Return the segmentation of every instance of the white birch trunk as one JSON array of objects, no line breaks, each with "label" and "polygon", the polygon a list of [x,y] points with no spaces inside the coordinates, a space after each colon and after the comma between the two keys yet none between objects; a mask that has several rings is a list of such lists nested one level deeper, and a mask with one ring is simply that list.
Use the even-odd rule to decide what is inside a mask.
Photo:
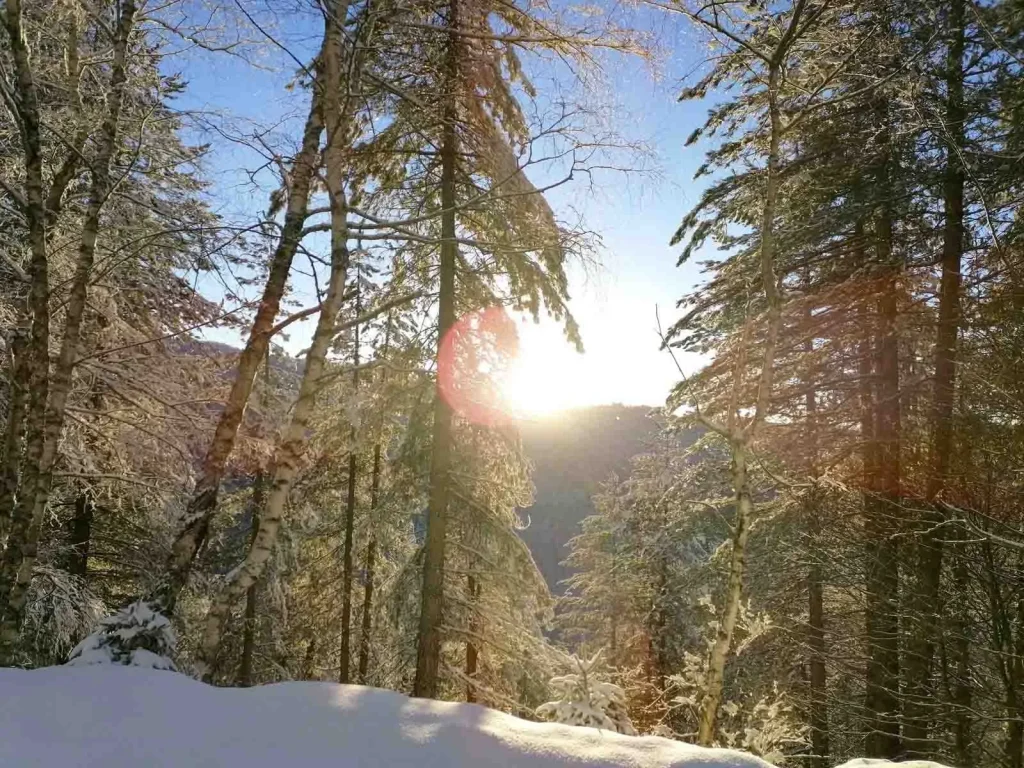
[{"label": "white birch trunk", "polygon": [[[337,319],[343,302],[350,258],[348,247],[347,206],[345,195],[345,152],[349,131],[347,101],[342,99],[343,24],[348,8],[348,0],[337,0],[325,18],[325,33],[322,51],[323,77],[322,99],[324,122],[327,135],[324,155],[331,215],[331,276],[306,361],[298,397],[292,411],[292,417],[278,444],[272,464],[273,474],[256,537],[244,561],[231,575],[220,593],[214,600],[207,615],[199,652],[199,671],[204,680],[210,681],[215,671],[215,663],[225,624],[232,607],[261,576],[275,546],[289,492],[293,484],[305,449],[308,424],[321,383],[327,352],[337,332]],[[354,72],[350,72],[348,92],[353,90]]]}]

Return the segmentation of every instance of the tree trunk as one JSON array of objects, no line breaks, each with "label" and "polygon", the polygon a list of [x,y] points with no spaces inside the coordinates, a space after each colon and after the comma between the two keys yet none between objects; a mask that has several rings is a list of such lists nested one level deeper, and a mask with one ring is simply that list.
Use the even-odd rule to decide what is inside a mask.
[{"label": "tree trunk", "polygon": [[[43,184],[43,169],[38,98],[28,47],[21,24],[22,16],[21,0],[6,0],[4,21],[10,44],[14,69],[18,126],[24,154],[25,178],[24,208],[30,252],[30,284],[28,300],[31,328],[24,356],[23,381],[28,394],[25,413],[25,441],[19,490],[10,496],[15,502],[7,532],[6,546],[0,566],[0,620],[4,619],[10,593],[13,588],[31,523],[31,503],[43,449],[47,397],[49,384],[49,288]],[[0,636],[0,664],[5,663],[7,654]]]},{"label": "tree trunk", "polygon": [[4,441],[3,463],[0,478],[0,553],[5,546],[16,500],[21,465],[26,401],[28,339],[29,329],[17,326],[13,331],[10,342],[9,386],[10,390],[8,416]]},{"label": "tree trunk", "polygon": [[[350,683],[352,585],[353,567],[353,544],[358,468],[356,443],[358,437],[357,430],[353,427],[350,433],[351,445],[348,460],[347,495],[344,523],[344,533],[342,575],[342,603],[341,636],[339,670],[339,683]],[[353,392],[358,394],[360,357],[359,348],[359,327],[357,323],[354,330],[353,371]],[[360,313],[359,291],[358,282],[359,278],[357,269],[356,306],[356,318]]]},{"label": "tree trunk", "polygon": [[932,442],[923,531],[919,537],[915,597],[912,617],[917,623],[916,631],[911,634],[907,659],[907,698],[905,706],[904,733],[908,759],[926,759],[936,752],[929,738],[934,699],[931,679],[936,640],[939,630],[939,599],[943,557],[944,522],[946,516],[936,502],[947,482],[952,449],[954,400],[956,380],[956,350],[960,319],[961,264],[964,239],[964,176],[960,158],[964,140],[963,66],[964,44],[964,0],[950,0],[948,23],[950,35],[946,67],[947,103],[944,129],[948,135],[944,184],[944,223],[937,335],[934,354],[934,383],[932,410]]},{"label": "tree trunk", "polygon": [[301,667],[299,675],[299,680],[309,680],[313,679],[315,670],[315,663],[317,648],[316,637],[311,637],[308,642],[306,652]]},{"label": "tree trunk", "polygon": [[[867,539],[866,628],[868,647],[865,700],[867,715],[866,753],[868,757],[893,759],[900,754],[899,699],[900,665],[898,639],[898,594],[899,590],[897,532],[901,509],[899,352],[897,327],[900,269],[893,252],[893,221],[891,208],[888,149],[885,145],[876,181],[882,196],[875,219],[875,255],[880,275],[877,303],[878,331],[875,366],[876,393],[874,415],[875,466],[876,486],[867,497],[865,531]],[[883,129],[883,146],[888,140]]]},{"label": "tree trunk", "polygon": [[293,408],[291,419],[276,449],[272,464],[274,472],[265,507],[253,546],[244,561],[211,604],[205,623],[198,666],[205,681],[210,681],[215,671],[215,662],[225,622],[233,605],[258,581],[274,548],[288,495],[298,471],[305,449],[309,419],[319,390],[327,352],[333,340],[337,316],[341,308],[348,264],[348,247],[334,254],[330,281],[307,357],[298,396]]},{"label": "tree trunk", "polygon": [[1021,703],[1022,685],[1024,685],[1024,597],[1017,600],[1012,657],[1007,663],[1010,670],[1010,682],[1007,699],[1007,734],[1004,747],[1005,753],[1005,763],[1011,768],[1022,768],[1024,764],[1024,708]]},{"label": "tree trunk", "polygon": [[[274,473],[256,540],[246,558],[212,603],[206,618],[199,654],[199,670],[205,680],[212,679],[225,621],[233,605],[260,577],[275,545],[288,495],[297,473],[305,448],[308,423],[319,390],[327,352],[334,339],[338,316],[344,297],[350,257],[348,248],[347,203],[345,196],[345,156],[343,144],[347,139],[346,110],[341,102],[343,45],[342,24],[347,12],[347,0],[339,0],[325,19],[325,33],[322,51],[323,73],[326,85],[323,89],[324,121],[328,128],[325,156],[331,215],[331,267],[330,280],[307,356],[297,399],[293,407],[291,419],[278,444],[273,461]],[[349,91],[360,78],[353,73],[354,80],[348,83]]]},{"label": "tree trunk", "polygon": [[474,575],[470,574],[467,577],[467,589],[469,600],[470,617],[469,622],[469,637],[466,643],[465,668],[466,681],[466,702],[473,703],[478,701],[476,680],[478,665],[478,649],[473,638],[477,633],[478,629],[477,610],[477,600],[479,593],[479,583]]},{"label": "tree trunk", "polygon": [[374,446],[370,498],[370,509],[371,527],[366,551],[365,568],[365,580],[358,668],[359,680],[361,684],[367,684],[368,678],[370,639],[372,628],[372,611],[374,591],[374,576],[377,545],[374,516],[378,505],[381,470],[381,446],[379,442]]},{"label": "tree trunk", "polygon": [[[451,461],[453,416],[452,409],[441,393],[439,368],[435,398],[428,505],[421,605],[417,644],[417,664],[413,690],[414,697],[436,698],[440,654],[446,534],[449,498],[449,474]],[[458,88],[458,53],[457,49],[458,7],[456,0],[449,2],[449,26],[453,33],[449,36],[447,58],[447,79],[451,96],[444,110],[444,127],[440,152],[441,168],[441,232],[437,343],[438,365],[444,337],[455,322],[455,275],[457,254],[456,225],[455,168],[458,157],[455,94]]]},{"label": "tree trunk", "polygon": [[245,347],[240,354],[233,383],[204,458],[200,474],[182,520],[182,525],[168,557],[162,582],[149,598],[158,610],[168,614],[173,613],[177,598],[187,582],[193,562],[208,532],[210,522],[216,510],[218,494],[252,388],[256,373],[269,348],[271,330],[280,307],[294,255],[299,245],[307,213],[309,196],[318,161],[320,138],[323,128],[321,104],[324,88],[318,86],[312,96],[299,154],[295,157],[289,177],[288,199],[280,239],[270,262],[267,282]]},{"label": "tree trunk", "polygon": [[[257,593],[258,583],[253,583],[246,591],[246,602],[244,616],[242,653],[236,683],[240,687],[248,687],[252,685],[253,661],[255,646],[256,629]],[[259,528],[259,520],[264,502],[266,482],[266,473],[261,469],[257,474],[254,481],[251,503],[251,524],[248,551],[252,551]]]},{"label": "tree trunk", "polygon": [[68,572],[73,575],[84,579],[88,572],[88,562],[95,505],[91,489],[85,487],[76,498],[74,515],[71,521],[69,540],[70,554],[68,558]]},{"label": "tree trunk", "polygon": [[122,0],[111,66],[110,90],[106,97],[107,111],[101,126],[97,152],[91,164],[91,185],[69,298],[66,303],[64,331],[59,356],[49,383],[41,436],[33,431],[31,440],[37,444],[28,459],[32,464],[31,470],[23,473],[32,485],[23,484],[15,510],[15,523],[10,534],[17,542],[5,550],[0,579],[6,602],[0,641],[5,647],[15,641],[20,631],[29,586],[35,567],[39,538],[52,485],[52,474],[80,343],[81,328],[93,266],[102,210],[112,190],[110,167],[116,147],[123,93],[127,79],[128,49],[136,11],[134,0]]},{"label": "tree trunk", "polygon": [[[823,586],[821,566],[815,551],[821,535],[821,521],[817,498],[816,488],[812,488],[808,494],[805,505],[808,540],[812,550],[807,576],[808,608],[808,625],[807,640],[809,652],[810,687],[808,724],[811,730],[811,744],[813,756],[810,762],[812,768],[828,768],[830,754],[827,693],[827,681]],[[808,477],[816,482],[818,478],[817,433],[817,406],[815,389],[811,388],[806,395],[808,455]],[[812,345],[808,342],[808,353]]]},{"label": "tree trunk", "polygon": [[253,678],[253,660],[255,648],[257,601],[257,584],[255,583],[246,590],[246,601],[244,614],[243,641],[240,664],[236,682],[237,687],[251,687]]},{"label": "tree trunk", "polygon": [[[956,675],[953,698],[955,706],[954,744],[957,768],[972,768],[975,762],[972,734],[973,693],[971,685],[970,641],[968,631],[968,619],[964,612],[957,611],[953,623],[953,629],[955,633]],[[954,581],[958,595],[966,594],[968,587],[968,570],[963,551],[965,544],[962,540],[955,549]]]},{"label": "tree trunk", "polygon": [[[760,262],[762,287],[768,307],[767,322],[754,414],[744,429],[733,425],[739,420],[735,401],[730,407],[729,428],[716,430],[727,435],[732,456],[732,479],[735,496],[735,517],[733,525],[729,572],[724,605],[715,641],[711,651],[698,720],[698,743],[702,746],[714,745],[718,710],[722,702],[725,665],[732,648],[732,640],[739,612],[745,574],[746,547],[753,510],[753,502],[748,471],[749,443],[756,433],[769,408],[773,383],[776,348],[781,321],[781,299],[775,271],[775,213],[778,194],[780,153],[783,130],[778,94],[781,67],[799,20],[799,14],[795,12],[769,63],[768,96],[770,131],[760,232]],[[734,375],[734,391],[738,391],[735,382],[745,375],[746,343],[744,343]]]},{"label": "tree trunk", "polygon": [[733,463],[732,470],[732,480],[735,491],[735,514],[733,526],[729,573],[725,596],[725,605],[711,653],[705,687],[699,715],[698,742],[701,746],[713,746],[718,712],[722,699],[725,664],[731,649],[732,639],[738,617],[742,594],[747,540],[749,535],[750,518],[753,510],[747,465],[747,450],[744,444],[732,446]]}]

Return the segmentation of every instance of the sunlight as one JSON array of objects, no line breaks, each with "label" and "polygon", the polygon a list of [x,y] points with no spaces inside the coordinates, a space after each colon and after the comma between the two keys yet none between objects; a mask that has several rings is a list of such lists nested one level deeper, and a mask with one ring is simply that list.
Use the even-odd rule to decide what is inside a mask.
[{"label": "sunlight", "polygon": [[559,327],[552,323],[536,324],[528,320],[518,322],[519,352],[502,384],[502,393],[515,417],[538,417],[590,403],[595,394],[592,382],[586,374],[584,360],[565,339]]}]

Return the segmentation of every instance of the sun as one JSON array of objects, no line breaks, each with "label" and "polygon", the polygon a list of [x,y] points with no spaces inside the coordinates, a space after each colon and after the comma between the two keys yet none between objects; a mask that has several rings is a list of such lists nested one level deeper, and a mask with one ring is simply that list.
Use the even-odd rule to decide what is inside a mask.
[{"label": "sun", "polygon": [[545,416],[577,406],[592,399],[584,369],[583,357],[564,337],[559,327],[551,323],[536,324],[531,321],[520,321],[519,326],[519,348],[517,356],[504,376],[501,385],[502,394],[513,416],[524,418]]}]

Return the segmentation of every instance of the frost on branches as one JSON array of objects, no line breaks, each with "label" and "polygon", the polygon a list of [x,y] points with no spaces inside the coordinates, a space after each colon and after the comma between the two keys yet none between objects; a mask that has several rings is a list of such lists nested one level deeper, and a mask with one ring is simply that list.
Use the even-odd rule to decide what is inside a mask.
[{"label": "frost on branches", "polygon": [[102,619],[98,625],[71,653],[68,665],[75,666],[110,664],[168,670],[176,670],[172,660],[176,639],[170,621],[161,613],[154,611],[151,605],[142,599],[122,609],[112,616]]},{"label": "frost on branches", "polygon": [[537,707],[538,716],[563,724],[593,727],[613,731],[627,735],[637,735],[628,715],[624,690],[617,685],[598,679],[602,652],[600,651],[587,661],[572,655],[571,660],[577,671],[566,675],[553,678],[549,683],[560,698]]},{"label": "frost on branches", "polygon": [[[750,752],[773,764],[785,763],[787,755],[807,744],[808,728],[799,722],[787,697],[779,688],[777,682],[773,682],[770,690],[762,690],[758,698],[749,690],[737,700],[725,700],[720,709],[715,739],[717,746]],[[704,596],[697,601],[710,617],[703,629],[702,643],[707,650],[704,654],[685,652],[681,673],[669,678],[670,690],[675,694],[671,701],[672,708],[681,716],[698,712],[704,695],[709,655],[719,627],[716,608],[710,596]],[[751,614],[748,603],[740,603],[733,666],[742,666],[745,660],[744,651],[774,628],[770,618],[764,614]],[[680,734],[661,734],[676,738],[691,738],[697,727],[696,720],[686,723],[693,731]]]},{"label": "frost on branches", "polygon": [[59,663],[75,645],[77,640],[87,633],[104,614],[105,609],[101,600],[88,589],[84,580],[50,564],[44,563],[36,566],[30,587],[22,640],[30,654],[30,666]]}]

